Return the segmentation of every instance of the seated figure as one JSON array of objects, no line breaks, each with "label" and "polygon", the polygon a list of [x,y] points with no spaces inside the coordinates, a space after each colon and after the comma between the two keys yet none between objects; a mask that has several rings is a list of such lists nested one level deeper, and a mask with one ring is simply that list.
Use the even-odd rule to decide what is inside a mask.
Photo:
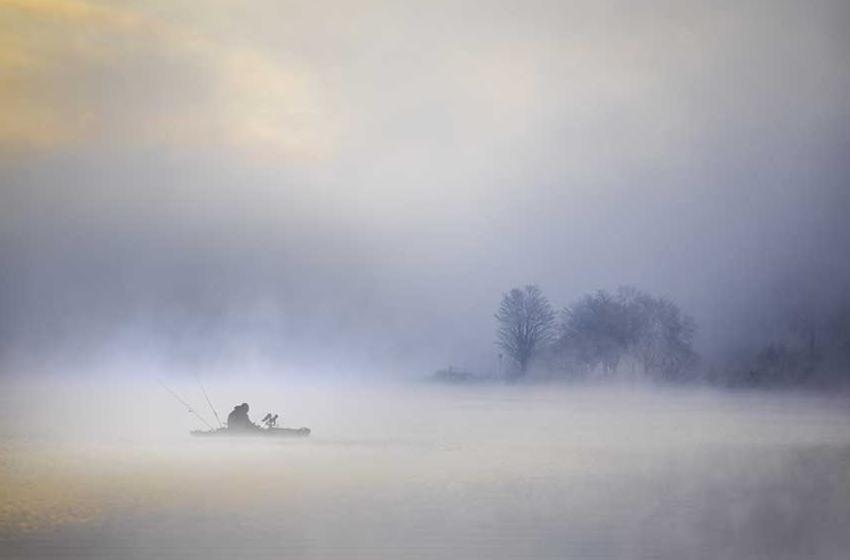
[{"label": "seated figure", "polygon": [[227,423],[228,430],[233,431],[247,431],[259,429],[259,427],[253,423],[251,421],[248,415],[249,407],[248,403],[242,403],[241,405],[237,405],[228,416]]}]

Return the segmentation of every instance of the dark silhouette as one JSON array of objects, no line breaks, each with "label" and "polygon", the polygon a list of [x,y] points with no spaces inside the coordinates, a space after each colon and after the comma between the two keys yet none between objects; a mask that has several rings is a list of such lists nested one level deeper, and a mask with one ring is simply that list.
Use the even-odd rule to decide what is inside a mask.
[{"label": "dark silhouette", "polygon": [[272,413],[267,413],[261,420],[267,429],[275,428],[277,426],[277,422],[279,415],[277,414],[272,415]]},{"label": "dark silhouette", "polygon": [[553,331],[555,316],[548,301],[538,287],[530,285],[522,289],[514,289],[505,295],[495,316],[498,322],[497,343],[514,361],[517,367],[511,373],[511,377],[515,379],[525,375],[529,364],[536,351],[550,341]]},{"label": "dark silhouette", "polygon": [[259,427],[253,423],[251,421],[248,415],[249,409],[249,405],[246,403],[242,403],[241,405],[237,405],[228,416],[227,423],[227,429],[231,431],[247,431],[259,429]]},{"label": "dark silhouette", "polygon": [[232,436],[243,436],[298,437],[307,437],[312,433],[308,427],[292,428],[277,427],[279,415],[270,413],[266,414],[261,421],[264,427],[252,422],[248,416],[249,406],[246,402],[234,407],[233,411],[228,415],[226,428],[203,430],[196,430],[191,432],[192,436],[205,437]]}]

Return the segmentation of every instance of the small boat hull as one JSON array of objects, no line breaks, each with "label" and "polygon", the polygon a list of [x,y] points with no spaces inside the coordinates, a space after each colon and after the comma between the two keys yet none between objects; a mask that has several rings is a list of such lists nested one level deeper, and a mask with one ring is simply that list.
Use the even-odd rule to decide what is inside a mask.
[{"label": "small boat hull", "polygon": [[307,437],[312,433],[310,429],[306,427],[296,428],[259,428],[255,430],[237,431],[232,431],[225,428],[214,430],[198,430],[190,432],[192,436],[208,438],[223,437],[267,437],[276,438]]}]

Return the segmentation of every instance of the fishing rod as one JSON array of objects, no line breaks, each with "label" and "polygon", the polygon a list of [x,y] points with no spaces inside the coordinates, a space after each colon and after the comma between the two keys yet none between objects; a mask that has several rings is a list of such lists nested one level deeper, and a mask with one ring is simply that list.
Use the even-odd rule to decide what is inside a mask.
[{"label": "fishing rod", "polygon": [[174,391],[165,385],[160,379],[156,381],[167,391],[179,401],[182,405],[186,407],[188,411],[196,417],[211,430],[214,430],[213,426],[208,422],[183,399]]},{"label": "fishing rod", "polygon": [[206,391],[197,374],[193,373],[195,379],[200,387],[206,401],[213,413],[215,418],[218,423],[220,428],[223,428],[224,426],[219,417],[215,408],[211,402]]}]

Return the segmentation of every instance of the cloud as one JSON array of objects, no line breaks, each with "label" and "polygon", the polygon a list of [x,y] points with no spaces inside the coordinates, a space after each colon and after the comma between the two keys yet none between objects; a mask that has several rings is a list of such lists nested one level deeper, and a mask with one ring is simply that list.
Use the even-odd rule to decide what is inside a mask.
[{"label": "cloud", "polygon": [[[536,282],[560,305],[587,291],[630,283],[675,298],[703,324],[702,332],[733,339],[746,329],[744,320],[793,290],[798,298],[841,291],[847,271],[829,272],[846,259],[847,162],[850,73],[846,1],[713,3],[693,2],[438,0],[429,3],[261,0],[245,5],[227,0],[129,2],[1,2],[0,144],[5,157],[1,168],[0,249],[10,289],[0,292],[18,311],[21,326],[68,322],[68,331],[112,331],[113,309],[156,308],[170,325],[149,327],[147,333],[180,331],[187,316],[205,326],[222,319],[169,294],[178,285],[238,314],[254,305],[283,325],[267,336],[277,342],[292,309],[315,342],[332,332],[343,348],[374,346],[425,355],[434,347],[452,355],[491,352],[492,308],[503,289]],[[45,291],[55,296],[55,310],[43,303]],[[114,280],[107,290],[96,283],[101,277]]]},{"label": "cloud", "polygon": [[3,45],[0,67],[5,82],[0,94],[0,144],[10,152],[71,150],[124,146],[130,149],[210,150],[228,152],[240,157],[287,161],[322,157],[332,149],[335,131],[322,103],[319,85],[305,68],[283,63],[249,46],[231,45],[194,29],[145,12],[141,7],[116,6],[63,0],[25,2],[1,1]]}]

